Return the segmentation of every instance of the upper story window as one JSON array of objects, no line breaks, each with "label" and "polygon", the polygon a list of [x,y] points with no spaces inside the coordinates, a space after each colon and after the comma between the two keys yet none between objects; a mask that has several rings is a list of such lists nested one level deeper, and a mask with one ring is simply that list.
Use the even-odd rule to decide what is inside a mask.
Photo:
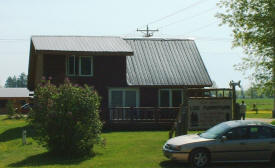
[{"label": "upper story window", "polygon": [[72,76],[93,76],[93,60],[91,56],[68,56],[67,59],[66,63],[67,71],[66,69],[67,75]]}]

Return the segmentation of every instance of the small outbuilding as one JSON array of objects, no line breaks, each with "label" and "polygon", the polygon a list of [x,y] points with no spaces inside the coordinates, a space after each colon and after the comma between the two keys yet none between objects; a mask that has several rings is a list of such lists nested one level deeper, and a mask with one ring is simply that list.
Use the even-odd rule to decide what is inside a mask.
[{"label": "small outbuilding", "polygon": [[10,101],[12,101],[14,105],[15,108],[17,108],[29,102],[30,98],[30,94],[31,92],[26,88],[0,88],[0,114],[4,114],[7,113],[7,103]]}]

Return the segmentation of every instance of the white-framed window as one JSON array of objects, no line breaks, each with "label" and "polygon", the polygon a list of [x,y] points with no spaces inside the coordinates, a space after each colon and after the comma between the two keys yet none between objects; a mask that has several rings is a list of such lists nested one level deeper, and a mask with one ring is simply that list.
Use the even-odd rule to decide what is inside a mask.
[{"label": "white-framed window", "polygon": [[139,90],[138,88],[109,88],[109,107],[139,107],[139,98],[140,100]]},{"label": "white-framed window", "polygon": [[66,61],[66,74],[69,76],[93,76],[93,57],[89,56],[67,56]]},{"label": "white-framed window", "polygon": [[183,102],[184,94],[183,89],[159,89],[159,97],[158,95],[159,101],[159,107],[179,107]]}]

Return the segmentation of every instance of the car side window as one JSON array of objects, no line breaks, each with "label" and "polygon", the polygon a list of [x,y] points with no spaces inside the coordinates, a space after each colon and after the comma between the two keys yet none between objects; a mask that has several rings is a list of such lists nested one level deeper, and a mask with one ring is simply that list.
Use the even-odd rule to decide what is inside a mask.
[{"label": "car side window", "polygon": [[272,132],[272,138],[275,138],[275,129],[273,127]]},{"label": "car side window", "polygon": [[261,139],[272,138],[272,129],[268,127],[262,126],[257,126],[253,127],[250,127],[249,130],[249,138],[252,139]]},{"label": "car side window", "polygon": [[235,128],[228,131],[225,135],[226,136],[228,140],[235,140],[248,139],[247,128],[248,127],[238,127],[240,128]]}]

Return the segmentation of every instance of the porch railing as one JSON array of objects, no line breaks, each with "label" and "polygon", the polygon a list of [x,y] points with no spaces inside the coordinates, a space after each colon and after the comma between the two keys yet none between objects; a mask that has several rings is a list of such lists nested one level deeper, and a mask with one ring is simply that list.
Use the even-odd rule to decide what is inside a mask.
[{"label": "porch railing", "polygon": [[179,107],[116,107],[112,108],[109,108],[109,117],[110,121],[137,121],[150,122],[155,121],[153,122],[163,121],[161,122],[167,121],[172,122],[176,120],[177,114],[178,116]]}]

